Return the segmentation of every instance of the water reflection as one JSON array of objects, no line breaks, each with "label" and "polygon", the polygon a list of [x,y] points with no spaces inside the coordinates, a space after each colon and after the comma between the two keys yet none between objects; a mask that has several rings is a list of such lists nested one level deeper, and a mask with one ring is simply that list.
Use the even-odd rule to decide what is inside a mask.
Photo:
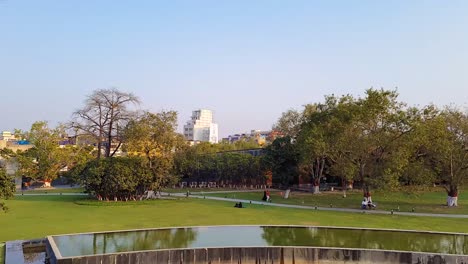
[{"label": "water reflection", "polygon": [[87,255],[102,254],[118,252],[138,251],[147,250],[175,248],[183,248],[187,247],[196,239],[197,235],[196,231],[191,228],[181,228],[179,229],[170,229],[152,230],[148,230],[128,232],[122,232],[80,235],[75,235],[55,237],[54,239],[58,245],[62,256],[72,256]]},{"label": "water reflection", "polygon": [[220,226],[216,227],[161,229],[124,232],[59,236],[54,239],[63,257],[121,252],[179,248],[232,247],[296,246],[313,247],[331,247],[377,249],[388,250],[413,251],[449,254],[468,254],[468,241],[464,235],[419,233],[415,232],[389,231],[330,228],[302,227],[271,227],[249,226]]},{"label": "water reflection", "polygon": [[353,248],[380,249],[391,250],[429,252],[449,254],[468,254],[468,242],[465,235],[439,234],[433,234],[413,232],[385,231],[350,229],[316,228],[284,227],[263,227],[263,238],[272,246],[289,246],[293,245],[298,246],[334,247]]},{"label": "water reflection", "polygon": [[24,263],[27,264],[45,264],[46,254],[45,252],[39,252],[37,253],[24,253]]}]

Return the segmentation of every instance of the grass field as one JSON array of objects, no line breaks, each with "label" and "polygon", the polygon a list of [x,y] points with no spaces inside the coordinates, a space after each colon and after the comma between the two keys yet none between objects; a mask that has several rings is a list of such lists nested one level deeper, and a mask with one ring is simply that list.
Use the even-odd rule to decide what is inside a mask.
[{"label": "grass field", "polygon": [[[373,202],[378,205],[377,209],[382,210],[389,210],[400,208],[400,211],[409,212],[414,208],[416,212],[455,214],[468,214],[468,196],[461,195],[458,202],[459,206],[454,208],[449,208],[444,205],[446,198],[445,192],[438,190],[433,190],[422,192],[413,192],[411,193],[402,191],[394,192],[376,192],[372,193]],[[361,191],[348,192],[346,198],[343,198],[343,193],[338,191],[332,192],[324,192],[320,194],[315,194],[300,192],[293,192],[289,199],[283,199],[278,190],[271,192],[272,203],[278,203],[304,205],[326,207],[332,206],[342,208],[352,208],[359,209],[363,198]],[[205,195],[230,198],[252,200],[259,201],[263,198],[263,193],[255,192],[227,193],[205,194]]]},{"label": "grass field", "polygon": [[232,203],[199,199],[159,200],[139,202],[101,202],[86,200],[86,197],[74,196],[45,196],[19,196],[12,200],[8,200],[9,212],[0,214],[0,225],[3,229],[0,233],[0,241],[40,238],[49,235],[56,234],[157,227],[182,226],[217,225],[230,224],[234,225],[247,224],[286,224],[309,225],[344,226],[386,228],[468,232],[468,221],[464,219],[431,218],[421,217],[411,217],[391,215],[373,215],[358,213],[344,213],[281,208],[258,205],[249,205],[244,209],[234,208]]}]

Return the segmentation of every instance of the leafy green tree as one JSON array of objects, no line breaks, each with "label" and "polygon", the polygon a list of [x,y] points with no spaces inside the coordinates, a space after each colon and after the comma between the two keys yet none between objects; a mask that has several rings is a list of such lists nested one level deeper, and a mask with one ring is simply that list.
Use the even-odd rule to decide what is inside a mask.
[{"label": "leafy green tree", "polygon": [[401,174],[399,180],[400,184],[415,187],[419,187],[432,186],[436,182],[437,174],[436,170],[434,170],[433,164],[429,155],[428,148],[432,143],[431,134],[432,127],[431,122],[440,115],[440,111],[435,107],[430,105],[420,109],[415,107],[408,108],[407,113],[408,123],[411,128],[411,130],[406,136],[401,139],[399,146],[400,152],[405,153],[408,160],[408,164]]},{"label": "leafy green tree", "polygon": [[341,123],[336,121],[336,98],[332,96],[328,96],[324,104],[308,105],[308,113],[305,117],[300,131],[297,138],[297,145],[300,152],[300,163],[299,167],[302,174],[306,174],[310,178],[313,185],[313,193],[318,193],[321,179],[325,176],[326,170],[330,168],[330,164],[335,160],[334,153],[336,149],[335,143],[337,139],[337,134],[341,133]]},{"label": "leafy green tree", "polygon": [[13,134],[17,140],[21,140],[25,138],[25,132],[23,130],[19,129],[14,129],[14,133]]},{"label": "leafy green tree", "polygon": [[183,178],[194,179],[199,171],[198,155],[195,148],[188,146],[184,146],[175,152],[174,161],[175,175],[179,175]]},{"label": "leafy green tree", "polygon": [[428,141],[426,148],[427,157],[430,161],[430,166],[436,173],[440,182],[444,185],[448,195],[447,204],[450,206],[458,206],[458,200],[459,188],[468,181],[468,115],[456,109],[446,108],[441,114],[425,123],[427,131]]},{"label": "leafy green tree", "polygon": [[[175,162],[175,167],[179,174],[186,180],[190,182],[206,182],[215,181],[221,185],[256,185],[265,184],[264,170],[261,166],[260,157],[244,153],[227,151],[215,152],[210,144],[202,144],[208,148],[201,149],[194,146],[184,148],[176,153]],[[202,150],[209,153],[200,153]]]},{"label": "leafy green tree", "polygon": [[19,167],[18,174],[28,176],[37,179],[52,180],[58,177],[60,172],[62,169],[71,168],[76,161],[83,149],[70,146],[64,147],[60,147],[59,142],[63,139],[64,131],[62,127],[60,127],[53,129],[49,128],[47,122],[43,121],[33,123],[30,131],[25,134],[25,138],[33,145],[33,147],[23,152],[19,152],[13,155],[18,163]]},{"label": "leafy green tree", "polygon": [[214,144],[207,142],[202,142],[193,146],[186,145],[179,149],[175,154],[175,168],[178,175],[180,175],[189,182],[204,182],[215,181],[222,185],[231,184],[237,185],[242,184],[264,184],[265,178],[263,175],[264,171],[261,167],[260,158],[245,153],[235,152],[239,150],[255,149],[260,148],[259,144],[253,140],[242,140],[232,143],[223,142],[218,144]]},{"label": "leafy green tree", "polygon": [[[4,199],[8,199],[13,197],[15,190],[15,185],[12,178],[11,177],[7,175],[6,170],[2,167],[0,167],[0,200]],[[4,211],[8,209],[3,202],[0,202],[0,209]]]},{"label": "leafy green tree", "polygon": [[65,147],[69,158],[70,159],[67,168],[68,170],[61,175],[65,177],[72,183],[79,183],[81,175],[88,162],[95,159],[94,146],[86,145],[76,145],[74,146],[69,146]]},{"label": "leafy green tree", "polygon": [[[356,178],[362,183],[364,194],[368,196],[370,187],[379,188],[391,188],[399,185],[398,179],[402,172],[406,167],[408,163],[407,154],[402,151],[399,147],[403,137],[411,131],[411,127],[408,125],[402,103],[397,101],[398,94],[394,91],[378,90],[370,89],[366,91],[366,97],[358,99],[349,98],[338,105],[339,112],[342,112],[341,117],[345,122],[346,126],[337,141],[336,148],[340,159],[336,159],[334,166],[340,166],[344,169],[348,167],[351,171],[345,174],[356,172]],[[344,163],[337,163],[342,160]]]},{"label": "leafy green tree", "polygon": [[290,109],[285,112],[283,112],[281,116],[278,120],[273,126],[273,130],[280,132],[281,134],[295,138],[298,134],[301,128],[302,118],[303,117],[301,112],[297,110],[293,109]]},{"label": "leafy green tree", "polygon": [[147,166],[153,175],[153,180],[150,188],[155,190],[177,181],[175,176],[174,161],[175,154],[178,149],[183,147],[184,143],[183,136],[176,132],[177,124],[177,112],[173,111],[164,111],[156,114],[147,112],[137,119],[131,120],[125,129],[124,136],[127,150],[130,156],[134,155],[141,156],[145,158],[144,166]]},{"label": "leafy green tree", "polygon": [[265,147],[265,153],[263,157],[263,161],[265,168],[271,170],[273,183],[277,184],[284,188],[289,189],[290,186],[298,183],[298,173],[299,153],[296,147],[292,142],[292,138],[288,136],[283,137],[275,139],[270,146]]},{"label": "leafy green tree", "polygon": [[93,160],[87,163],[81,174],[81,183],[89,193],[94,194],[100,200],[120,200],[124,201],[131,200],[135,200],[141,198],[145,191],[149,189],[153,183],[152,173],[147,167],[143,165],[145,161],[139,157],[116,157]]}]

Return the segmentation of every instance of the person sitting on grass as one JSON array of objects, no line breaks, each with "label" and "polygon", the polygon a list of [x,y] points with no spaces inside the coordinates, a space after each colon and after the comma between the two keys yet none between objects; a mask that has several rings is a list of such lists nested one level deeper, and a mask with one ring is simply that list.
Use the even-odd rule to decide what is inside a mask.
[{"label": "person sitting on grass", "polygon": [[242,202],[238,202],[240,203],[236,203],[234,207],[237,208],[243,208],[243,206]]},{"label": "person sitting on grass", "polygon": [[366,199],[363,199],[362,203],[361,204],[361,209],[367,209],[368,203]]}]

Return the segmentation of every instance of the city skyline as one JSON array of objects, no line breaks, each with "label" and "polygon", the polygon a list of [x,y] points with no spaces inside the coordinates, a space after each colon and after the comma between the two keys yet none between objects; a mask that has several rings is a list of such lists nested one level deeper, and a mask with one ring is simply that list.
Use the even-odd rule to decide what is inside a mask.
[{"label": "city skyline", "polygon": [[73,111],[81,107],[86,95],[97,89],[114,87],[139,96],[144,104],[140,107],[151,111],[176,110],[179,114],[179,133],[195,108],[211,109],[219,126],[219,137],[254,129],[268,130],[284,111],[310,103],[322,101],[325,94],[362,96],[367,88],[398,89],[401,100],[411,105],[424,105],[432,103],[441,106],[453,103],[466,109],[468,100],[468,33],[467,1],[388,2],[298,1],[287,3],[279,1],[196,2],[184,1],[163,2],[141,1],[134,3],[119,1],[80,2],[46,1],[0,1],[0,30],[2,34],[0,58],[1,113],[0,130],[29,129],[33,121],[46,120],[52,125],[69,120]]}]

